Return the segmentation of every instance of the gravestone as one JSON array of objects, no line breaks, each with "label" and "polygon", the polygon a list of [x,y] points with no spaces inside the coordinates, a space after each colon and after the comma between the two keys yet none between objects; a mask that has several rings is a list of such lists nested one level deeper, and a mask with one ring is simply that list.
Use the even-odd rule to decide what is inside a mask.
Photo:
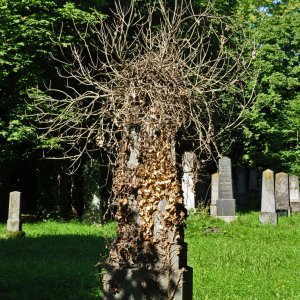
[{"label": "gravestone", "polygon": [[289,183],[288,174],[283,172],[275,174],[275,198],[276,210],[279,215],[286,215],[290,216],[290,212],[289,191]]},{"label": "gravestone", "polygon": [[196,209],[195,188],[196,164],[196,157],[194,153],[192,152],[184,152],[183,156],[182,157],[182,170],[183,168],[182,184],[183,196],[186,209]]},{"label": "gravestone", "polygon": [[275,202],[274,178],[274,173],[273,171],[268,169],[263,172],[262,183],[261,207],[261,211],[259,219],[261,223],[266,224],[276,224],[278,223],[278,219],[276,211]]},{"label": "gravestone", "polygon": [[299,212],[300,212],[300,202],[299,183],[299,177],[294,175],[290,175],[289,178],[289,183],[290,201],[290,205],[291,211],[292,213]]},{"label": "gravestone", "polygon": [[21,220],[20,215],[21,217],[21,193],[17,191],[15,191],[10,193],[9,200],[9,207],[7,225],[7,231],[11,232],[15,232],[22,231],[22,227]]},{"label": "gravestone", "polygon": [[222,219],[227,222],[229,222],[236,219],[235,213],[236,209],[236,202],[233,196],[232,170],[231,169],[231,159],[227,157],[224,157],[219,160],[219,196],[217,202],[217,217]]},{"label": "gravestone", "polygon": [[245,167],[243,166],[239,166],[236,168],[235,175],[235,192],[237,203],[238,206],[245,207],[245,206],[247,202],[247,171]]},{"label": "gravestone", "polygon": [[217,203],[219,191],[219,175],[220,174],[216,173],[211,176],[211,197],[210,214],[212,216],[217,216]]}]

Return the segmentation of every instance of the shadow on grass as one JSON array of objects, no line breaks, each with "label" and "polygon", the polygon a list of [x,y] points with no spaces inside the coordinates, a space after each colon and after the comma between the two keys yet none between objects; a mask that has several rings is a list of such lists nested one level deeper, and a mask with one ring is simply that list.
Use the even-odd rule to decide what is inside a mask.
[{"label": "shadow on grass", "polygon": [[90,300],[101,299],[100,292],[100,279],[97,273],[96,265],[101,259],[100,254],[103,258],[107,256],[106,241],[103,237],[90,236],[86,235],[62,235],[54,236],[52,235],[33,238],[29,237],[17,239],[7,240],[0,239],[0,299],[7,300],[27,300],[31,299],[48,300],[61,300],[74,299]]}]

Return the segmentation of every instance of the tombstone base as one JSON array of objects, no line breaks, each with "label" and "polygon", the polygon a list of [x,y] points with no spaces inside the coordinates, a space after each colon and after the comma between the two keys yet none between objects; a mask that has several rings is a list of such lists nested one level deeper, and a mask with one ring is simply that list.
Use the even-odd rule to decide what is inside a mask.
[{"label": "tombstone base", "polygon": [[291,209],[290,208],[288,209],[277,209],[276,212],[278,216],[278,217],[285,216],[290,217],[291,213]]},{"label": "tombstone base", "polygon": [[137,269],[123,269],[119,270],[113,269],[106,269],[103,276],[103,288],[104,300],[145,300],[149,299],[154,300],[166,300],[170,299],[177,300],[192,300],[193,288],[193,269],[189,267],[185,267],[177,270],[169,270],[163,271],[159,270]]},{"label": "tombstone base", "polygon": [[215,217],[224,221],[227,223],[229,223],[237,219],[239,217],[235,216],[215,216]]},{"label": "tombstone base", "polygon": [[290,202],[290,207],[292,215],[294,213],[299,213],[300,211],[300,202]]},{"label": "tombstone base", "polygon": [[231,216],[231,217],[235,215],[236,207],[236,200],[234,199],[221,199],[217,200],[217,216]]},{"label": "tombstone base", "polygon": [[260,223],[265,224],[271,224],[276,225],[278,222],[278,218],[277,213],[266,212],[262,212],[259,217],[259,219]]},{"label": "tombstone base", "polygon": [[210,215],[213,216],[217,216],[217,207],[214,203],[213,205],[210,205]]},{"label": "tombstone base", "polygon": [[19,219],[8,219],[7,222],[7,231],[12,232],[17,232],[22,231],[22,227],[21,223]]},{"label": "tombstone base", "polygon": [[7,239],[13,239],[24,238],[26,235],[24,231],[8,231],[4,234],[4,238]]}]

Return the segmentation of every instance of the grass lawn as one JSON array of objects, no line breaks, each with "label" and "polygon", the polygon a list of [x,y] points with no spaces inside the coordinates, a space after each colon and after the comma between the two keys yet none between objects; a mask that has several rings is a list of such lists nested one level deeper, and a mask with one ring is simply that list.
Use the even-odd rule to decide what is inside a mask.
[{"label": "grass lawn", "polygon": [[[207,299],[231,300],[236,299],[300,299],[300,215],[296,215],[289,218],[281,217],[277,226],[266,225],[262,226],[258,221],[258,213],[250,213],[244,215],[240,215],[238,220],[230,224],[209,217],[203,214],[195,214],[190,216],[187,222],[186,239],[189,245],[188,260],[194,271],[194,299],[198,300]],[[6,228],[6,224],[0,224],[0,300],[38,299],[61,300],[74,299],[91,300],[100,298],[99,281],[95,265],[101,259],[100,255],[107,255],[106,243],[111,240],[115,233],[115,224],[109,224],[102,226],[89,226],[78,223],[62,223],[50,221],[35,224],[23,223],[23,230],[27,233],[25,238],[7,240],[2,237]]]}]

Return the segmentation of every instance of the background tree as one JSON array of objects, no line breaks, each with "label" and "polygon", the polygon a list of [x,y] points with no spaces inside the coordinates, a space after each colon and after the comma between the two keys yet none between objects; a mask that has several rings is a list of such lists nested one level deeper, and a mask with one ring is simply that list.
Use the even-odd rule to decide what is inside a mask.
[{"label": "background tree", "polygon": [[259,77],[256,90],[257,100],[255,104],[249,111],[247,124],[244,128],[244,159],[250,164],[264,168],[269,168],[299,174],[300,170],[299,149],[299,128],[300,124],[299,111],[300,102],[299,93],[299,72],[300,18],[298,1],[288,0],[290,1],[270,1],[263,6],[253,5],[256,15],[252,14],[252,18],[249,20],[256,37],[259,46],[256,52],[255,66],[259,71]]},{"label": "background tree", "polygon": [[[41,1],[37,0],[15,1],[0,0],[0,155],[0,194],[2,199],[8,199],[8,193],[12,190],[19,190],[23,192],[24,205],[23,212],[32,212],[36,210],[36,198],[43,199],[42,203],[52,204],[53,215],[57,215],[54,208],[60,205],[61,195],[70,194],[72,182],[67,184],[68,188],[63,192],[59,191],[60,181],[56,178],[64,178],[65,170],[56,163],[47,163],[47,168],[38,161],[43,155],[43,151],[51,146],[52,140],[39,139],[35,129],[31,125],[25,111],[30,109],[29,105],[31,101],[27,94],[32,87],[47,85],[51,82],[56,86],[63,88],[64,83],[57,76],[55,69],[57,65],[50,57],[50,53],[60,56],[60,47],[66,47],[71,43],[79,42],[74,31],[73,22],[75,21],[78,29],[85,28],[86,24],[98,22],[101,15],[93,10],[104,5],[101,1],[71,1],[57,0]],[[49,181],[42,183],[41,171],[47,169],[47,178],[52,181],[53,188],[51,194],[49,190]],[[0,217],[5,219],[7,201],[0,201]],[[57,35],[61,35],[61,45],[57,44]],[[45,199],[45,195],[49,195],[49,199]],[[51,212],[47,211],[46,215]]]}]

